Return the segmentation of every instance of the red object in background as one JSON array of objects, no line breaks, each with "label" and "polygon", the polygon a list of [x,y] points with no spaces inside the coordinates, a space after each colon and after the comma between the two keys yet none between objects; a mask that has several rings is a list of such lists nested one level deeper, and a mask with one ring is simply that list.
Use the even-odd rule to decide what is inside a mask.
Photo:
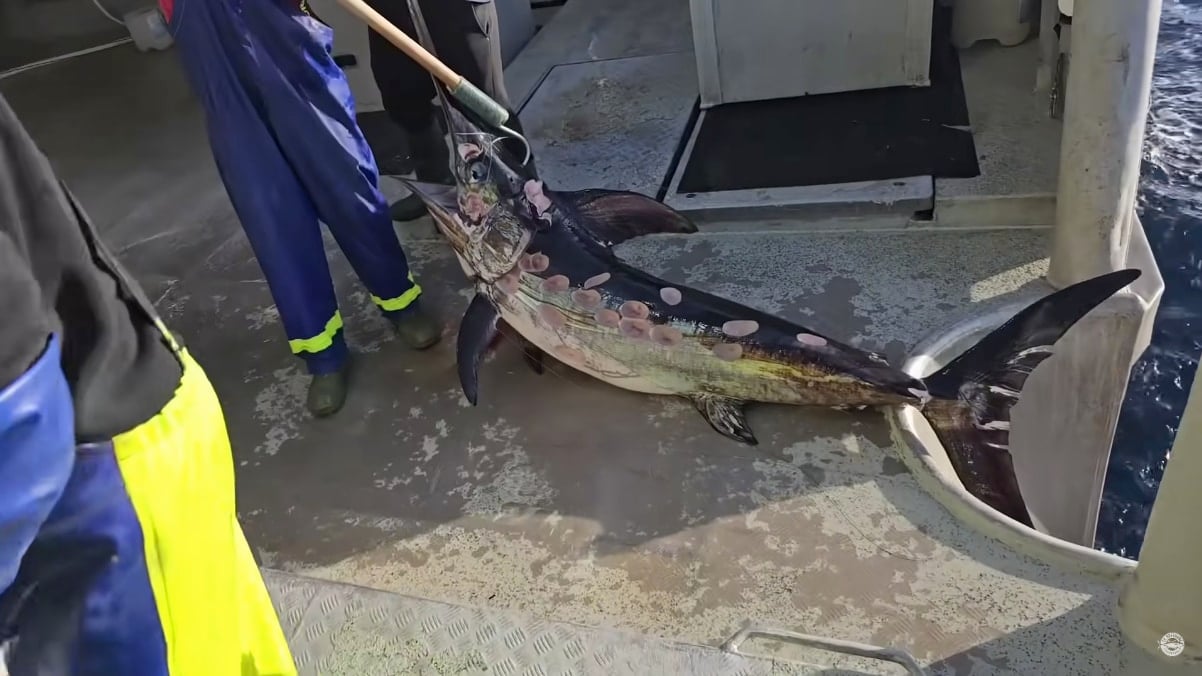
[{"label": "red object in background", "polygon": [[[161,12],[166,22],[170,23],[173,14],[174,0],[158,0],[158,4]],[[312,12],[308,5],[307,0],[298,0],[297,4],[305,13],[317,18]]]}]

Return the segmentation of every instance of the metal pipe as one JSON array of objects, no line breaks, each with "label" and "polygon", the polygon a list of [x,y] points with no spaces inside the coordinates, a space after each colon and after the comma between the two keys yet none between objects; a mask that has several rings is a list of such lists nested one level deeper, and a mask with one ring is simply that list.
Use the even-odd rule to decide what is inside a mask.
[{"label": "metal pipe", "polygon": [[721,645],[720,650],[738,655],[744,654],[739,649],[744,642],[756,636],[795,643],[803,646],[878,660],[892,662],[903,666],[911,676],[926,676],[926,672],[910,653],[902,649],[881,647],[853,641],[825,637],[755,624],[748,619],[738,631]]},{"label": "metal pipe", "polygon": [[1072,60],[1066,95],[1056,216],[1048,280],[1059,288],[1124,267],[1131,232],[1142,157],[1142,149],[1162,0],[1090,0],[1073,17]]},{"label": "metal pipe", "polygon": [[1039,63],[1037,70],[1035,91],[1042,93],[1051,92],[1054,73],[1059,55],[1059,38],[1056,31],[1056,25],[1060,15],[1057,3],[1053,0],[1043,0],[1040,5],[1041,12],[1039,18],[1040,25],[1038,38],[1039,44]]}]

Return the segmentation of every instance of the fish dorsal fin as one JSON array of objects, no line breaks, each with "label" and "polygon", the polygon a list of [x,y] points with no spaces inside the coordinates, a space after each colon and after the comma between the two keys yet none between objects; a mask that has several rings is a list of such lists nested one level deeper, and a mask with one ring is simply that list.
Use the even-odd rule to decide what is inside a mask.
[{"label": "fish dorsal fin", "polygon": [[652,234],[689,234],[697,232],[697,227],[688,218],[659,201],[639,193],[598,189],[557,193],[557,197],[572,207],[580,227],[587,231],[598,241],[606,246],[612,246],[636,237]]}]

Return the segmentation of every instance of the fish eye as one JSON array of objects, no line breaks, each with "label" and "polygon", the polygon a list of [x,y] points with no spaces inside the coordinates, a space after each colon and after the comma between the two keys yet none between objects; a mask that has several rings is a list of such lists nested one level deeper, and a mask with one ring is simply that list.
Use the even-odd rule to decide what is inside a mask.
[{"label": "fish eye", "polygon": [[476,183],[483,182],[488,178],[488,170],[483,161],[475,161],[469,167],[469,174],[471,181]]}]

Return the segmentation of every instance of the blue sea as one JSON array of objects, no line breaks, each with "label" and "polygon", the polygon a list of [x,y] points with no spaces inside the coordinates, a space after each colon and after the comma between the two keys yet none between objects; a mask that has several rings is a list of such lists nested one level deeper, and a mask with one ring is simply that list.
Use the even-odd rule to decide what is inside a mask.
[{"label": "blue sea", "polygon": [[1164,0],[1142,172],[1139,212],[1167,286],[1156,321],[1151,346],[1134,369],[1111,455],[1097,535],[1097,549],[1137,559],[1145,528],[1202,351],[1202,189],[1202,42],[1202,0]]}]

